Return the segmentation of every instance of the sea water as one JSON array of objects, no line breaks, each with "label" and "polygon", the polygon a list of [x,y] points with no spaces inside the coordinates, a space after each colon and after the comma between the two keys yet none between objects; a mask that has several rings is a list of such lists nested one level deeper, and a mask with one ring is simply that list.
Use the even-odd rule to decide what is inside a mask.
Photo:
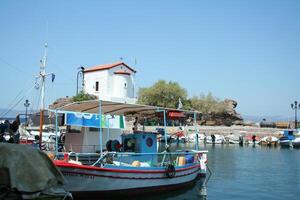
[{"label": "sea water", "polygon": [[[202,184],[203,180],[198,181],[194,185],[187,189],[170,192],[166,192],[152,196],[139,197],[138,199],[169,200],[191,200],[195,199],[226,200],[233,200],[237,199],[242,200],[249,199],[275,199],[300,200],[300,149],[292,149],[276,147],[265,147],[257,145],[255,146],[224,145],[202,145],[199,146],[201,150],[208,150],[208,166],[212,172],[212,174],[205,188]],[[171,146],[172,149],[186,149],[193,148],[195,144],[180,144]]]}]

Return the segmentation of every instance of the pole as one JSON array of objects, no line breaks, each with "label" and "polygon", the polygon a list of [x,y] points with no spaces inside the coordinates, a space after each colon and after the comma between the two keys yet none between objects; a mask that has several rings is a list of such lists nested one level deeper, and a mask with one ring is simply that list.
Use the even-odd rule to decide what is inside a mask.
[{"label": "pole", "polygon": [[44,117],[43,114],[44,116],[44,111],[42,110],[40,110],[40,119],[39,134],[39,147],[42,151],[42,138],[43,124]]},{"label": "pole", "polygon": [[297,104],[294,105],[296,105],[295,110],[295,129],[297,129],[297,111],[298,107],[297,109]]},{"label": "pole", "polygon": [[47,53],[47,48],[48,46],[46,42],[45,44],[44,57],[42,62],[40,74],[41,80],[41,94],[40,111],[40,120],[39,137],[39,146],[41,150],[42,144],[42,138],[43,124],[44,116],[45,98],[45,83],[46,71]]},{"label": "pole", "polygon": [[165,143],[165,147],[167,151],[168,148],[167,136],[166,121],[166,110],[163,110],[164,125],[164,131]]},{"label": "pole", "polygon": [[55,130],[56,134],[55,147],[55,156],[57,159],[58,153],[58,117],[57,108],[55,111]]},{"label": "pole", "polygon": [[77,74],[77,78],[76,91],[76,95],[78,95],[78,82],[80,71],[78,71]]},{"label": "pole", "polygon": [[30,100],[26,99],[24,104],[25,108],[25,127],[27,127],[28,119],[28,108],[30,105],[29,101]]},{"label": "pole", "polygon": [[99,97],[99,121],[100,119],[99,126],[99,134],[100,150],[100,155],[101,157],[103,152],[102,145],[102,109],[101,100]]},{"label": "pole", "polygon": [[196,150],[200,149],[199,148],[198,137],[198,132],[196,118],[196,112],[194,112],[194,127],[196,135]]},{"label": "pole", "polygon": [[110,125],[109,120],[112,118],[108,118],[107,120],[108,124],[107,135],[107,142],[109,140],[110,134]]},{"label": "pole", "polygon": [[25,121],[27,125],[27,108],[26,106],[25,113]]},{"label": "pole", "polygon": [[297,124],[298,126],[297,119],[297,110],[300,109],[300,103],[299,106],[297,101],[293,101],[295,102],[291,104],[291,107],[294,111],[295,109],[295,117],[294,126],[295,124],[294,128],[297,129],[298,128]]},{"label": "pole", "polygon": [[80,69],[77,74],[77,84],[76,91],[76,95],[78,95],[78,88],[79,76],[81,72],[82,76],[82,89],[84,89],[84,72],[85,68],[82,66],[77,69]]}]

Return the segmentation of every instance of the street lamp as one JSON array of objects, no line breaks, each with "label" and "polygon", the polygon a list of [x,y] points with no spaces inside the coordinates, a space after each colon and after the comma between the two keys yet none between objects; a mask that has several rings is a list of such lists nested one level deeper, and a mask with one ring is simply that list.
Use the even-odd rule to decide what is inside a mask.
[{"label": "street lamp", "polygon": [[76,95],[78,95],[78,82],[79,76],[81,73],[83,78],[82,82],[82,86],[84,86],[84,72],[85,68],[82,66],[81,65],[78,69],[80,70],[77,72],[77,84]]},{"label": "street lamp", "polygon": [[29,101],[30,100],[26,99],[24,104],[26,111],[25,110],[25,115],[26,125],[27,123],[27,109],[30,105]]},{"label": "street lamp", "polygon": [[300,109],[300,103],[299,105],[297,101],[293,101],[295,102],[291,104],[291,107],[294,111],[295,109],[295,129],[297,129],[297,110]]}]

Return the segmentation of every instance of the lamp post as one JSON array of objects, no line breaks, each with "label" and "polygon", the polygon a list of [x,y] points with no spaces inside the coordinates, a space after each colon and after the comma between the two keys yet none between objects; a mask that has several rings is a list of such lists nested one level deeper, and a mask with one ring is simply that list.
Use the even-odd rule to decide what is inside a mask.
[{"label": "lamp post", "polygon": [[77,72],[77,82],[76,95],[78,95],[78,83],[79,75],[82,74],[83,78],[82,82],[82,86],[84,86],[84,72],[85,68],[82,66],[81,65],[78,69],[80,70]]},{"label": "lamp post", "polygon": [[30,105],[29,101],[30,100],[26,99],[24,104],[25,108],[25,115],[26,125],[27,123],[27,109]]},{"label": "lamp post", "polygon": [[295,102],[291,104],[291,107],[294,111],[295,109],[295,129],[297,129],[297,110],[300,109],[300,103],[299,105],[297,101],[293,101]]}]

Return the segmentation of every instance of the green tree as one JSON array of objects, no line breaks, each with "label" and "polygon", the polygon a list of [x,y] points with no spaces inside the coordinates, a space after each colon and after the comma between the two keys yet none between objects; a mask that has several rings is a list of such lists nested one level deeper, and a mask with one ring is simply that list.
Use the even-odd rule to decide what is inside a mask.
[{"label": "green tree", "polygon": [[191,99],[191,107],[194,109],[199,111],[203,113],[204,116],[207,116],[213,114],[221,114],[225,112],[226,112],[226,104],[222,101],[217,98],[213,97],[212,93],[208,93],[207,95],[201,94],[199,97],[195,96],[192,98]]},{"label": "green tree", "polygon": [[80,91],[77,95],[73,96],[72,99],[73,102],[83,101],[94,100],[98,98],[96,96],[85,93],[83,92],[85,91]]},{"label": "green tree", "polygon": [[173,108],[177,108],[179,100],[180,98],[184,105],[184,103],[187,99],[187,91],[178,84],[178,83],[170,81],[171,82],[167,82],[163,80],[160,80],[157,82],[152,86],[148,88],[140,88],[138,92],[138,103],[148,105],[166,107]]}]

